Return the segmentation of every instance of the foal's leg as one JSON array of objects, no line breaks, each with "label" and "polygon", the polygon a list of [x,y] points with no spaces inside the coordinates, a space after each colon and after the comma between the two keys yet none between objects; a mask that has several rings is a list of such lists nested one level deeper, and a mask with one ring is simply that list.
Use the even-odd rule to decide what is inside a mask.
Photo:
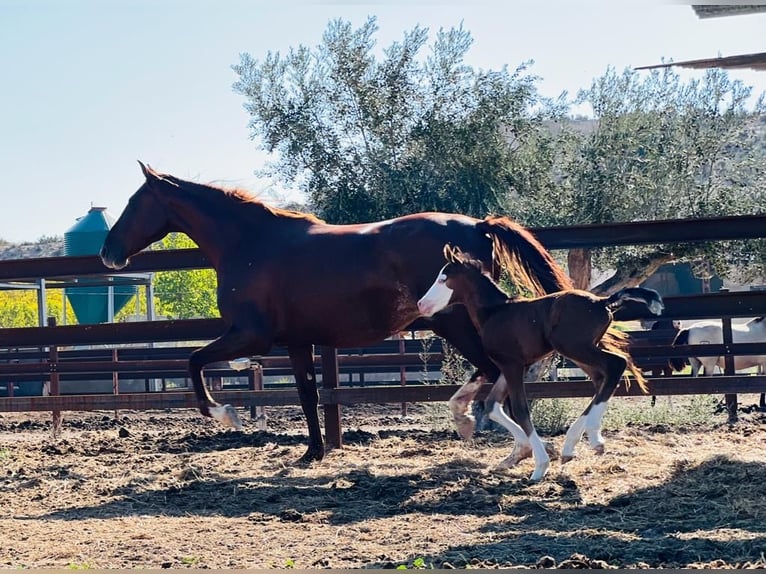
[{"label": "foal's leg", "polygon": [[[487,399],[487,405],[492,404],[489,416],[491,420],[505,427],[514,436],[515,444],[512,453],[498,465],[498,468],[511,468],[526,457],[534,456],[535,468],[529,480],[540,481],[546,473],[550,465],[550,459],[545,445],[539,437],[532,423],[525,392],[523,379],[524,369],[522,364],[514,364],[504,367],[503,373],[493,387]],[[510,400],[510,404],[518,423],[514,422],[502,409],[502,403],[507,395]]]},{"label": "foal's leg", "polygon": [[201,414],[215,419],[223,424],[233,427],[238,430],[242,429],[243,425],[235,409],[230,405],[221,405],[213,399],[204,383],[202,372],[203,367],[210,363],[234,358],[252,354],[263,354],[269,351],[271,342],[256,330],[245,329],[239,326],[231,326],[224,334],[204,347],[193,351],[189,360],[189,371]]},{"label": "foal's leg", "polygon": [[301,406],[307,421],[309,437],[309,442],[307,450],[301,458],[300,461],[305,463],[322,459],[325,453],[325,449],[319,421],[318,408],[319,397],[315,377],[313,346],[291,346],[287,348],[293,370],[299,395]]},{"label": "foal's leg", "polygon": [[590,445],[598,455],[604,453],[604,440],[601,434],[601,422],[609,400],[614,392],[627,365],[626,360],[620,356],[594,347],[585,351],[566,355],[576,363],[592,380],[596,388],[596,393],[592,400],[580,416],[570,427],[567,432],[562,450],[562,464],[574,458],[574,449],[582,437],[583,433],[587,433]]}]

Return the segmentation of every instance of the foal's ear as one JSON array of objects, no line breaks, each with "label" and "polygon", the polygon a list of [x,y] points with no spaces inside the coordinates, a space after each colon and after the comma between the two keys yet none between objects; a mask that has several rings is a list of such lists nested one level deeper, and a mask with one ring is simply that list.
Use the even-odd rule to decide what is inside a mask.
[{"label": "foal's ear", "polygon": [[445,258],[448,263],[452,263],[457,262],[462,254],[459,247],[453,247],[449,244],[445,244],[443,252]]}]

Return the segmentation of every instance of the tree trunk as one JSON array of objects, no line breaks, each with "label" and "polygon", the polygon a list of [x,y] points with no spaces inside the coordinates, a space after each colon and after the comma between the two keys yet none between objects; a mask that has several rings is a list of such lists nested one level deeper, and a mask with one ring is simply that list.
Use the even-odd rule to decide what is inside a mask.
[{"label": "tree trunk", "polygon": [[592,268],[591,259],[591,250],[586,248],[575,248],[569,250],[567,262],[569,274],[573,282],[575,288],[585,290],[590,286]]},{"label": "tree trunk", "polygon": [[595,294],[602,295],[608,295],[613,293],[624,287],[634,287],[638,285],[654,273],[664,264],[677,260],[678,255],[664,252],[657,252],[637,259],[628,264],[621,265],[614,275],[590,290]]}]

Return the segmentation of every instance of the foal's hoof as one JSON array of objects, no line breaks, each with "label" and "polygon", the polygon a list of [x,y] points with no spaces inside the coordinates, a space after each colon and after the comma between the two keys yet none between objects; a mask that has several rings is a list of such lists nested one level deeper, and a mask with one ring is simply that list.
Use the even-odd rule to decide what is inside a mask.
[{"label": "foal's hoof", "polygon": [[233,428],[239,431],[243,430],[243,424],[235,408],[229,405],[210,407],[209,411],[211,416],[220,423]]},{"label": "foal's hoof", "polygon": [[543,442],[546,452],[550,458],[555,460],[555,459],[559,458],[559,453],[553,444],[554,443],[548,442]]},{"label": "foal's hoof", "polygon": [[604,445],[602,444],[598,444],[593,447],[593,452],[598,455],[603,455],[605,451]]},{"label": "foal's hoof", "polygon": [[566,455],[562,454],[561,457],[561,464],[563,464],[567,463],[571,461],[575,458],[574,455]]},{"label": "foal's hoof", "polygon": [[527,458],[531,458],[533,454],[531,447],[527,446],[519,446],[517,445],[509,456],[507,457],[496,466],[497,469],[506,469],[514,467],[521,461]]}]

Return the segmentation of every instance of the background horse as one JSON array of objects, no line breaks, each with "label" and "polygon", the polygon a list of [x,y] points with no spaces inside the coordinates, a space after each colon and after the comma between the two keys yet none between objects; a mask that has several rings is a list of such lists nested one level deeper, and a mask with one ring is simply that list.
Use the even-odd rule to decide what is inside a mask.
[{"label": "background horse", "polygon": [[[722,344],[723,340],[722,325],[716,321],[700,321],[687,328],[681,329],[671,345]],[[722,373],[725,367],[724,356],[716,357],[689,357],[688,360],[681,357],[675,357],[670,360],[670,366],[677,371],[683,370],[686,364],[691,364],[691,377],[697,377],[701,367],[703,376],[712,376],[717,366]],[[766,322],[763,316],[752,319],[744,324],[732,324],[732,343],[749,343],[766,342]],[[734,367],[735,371],[756,367],[758,374],[766,374],[766,355],[744,355],[734,357]],[[761,393],[759,405],[761,409],[766,408],[766,396]]]},{"label": "background horse", "polygon": [[[658,316],[664,307],[657,291],[641,288],[625,288],[608,297],[600,297],[585,291],[572,289],[532,299],[511,298],[490,278],[484,274],[480,263],[447,246],[444,253],[448,262],[441,270],[431,288],[418,302],[418,307],[426,317],[456,303],[462,303],[479,333],[486,352],[503,373],[486,400],[492,404],[489,417],[508,429],[515,438],[515,449],[499,466],[509,467],[530,456],[534,456],[535,468],[530,479],[534,481],[541,479],[547,471],[550,460],[545,446],[537,434],[530,417],[523,379],[524,372],[530,365],[555,352],[569,358],[590,377],[596,388],[595,396],[582,414],[568,430],[562,452],[562,462],[573,458],[575,446],[586,431],[591,445],[597,452],[602,453],[604,442],[600,432],[602,415],[627,366],[643,389],[645,382],[641,370],[634,364],[627,351],[627,337],[612,327],[612,309],[617,309],[626,301],[638,301]],[[450,403],[464,415],[472,398],[467,392]],[[516,423],[504,413],[501,406],[507,394]]]},{"label": "background horse", "polygon": [[[307,214],[270,207],[241,190],[225,190],[158,173],[140,163],[145,179],[109,232],[99,253],[107,268],[124,269],[130,257],[171,232],[183,232],[194,240],[216,271],[218,307],[227,330],[217,339],[190,354],[189,369],[201,413],[241,429],[241,423],[233,407],[219,405],[211,396],[202,379],[202,368],[209,363],[245,356],[267,354],[274,344],[287,347],[308,427],[309,443],[302,460],[321,460],[325,451],[319,422],[317,389],[314,370],[313,344],[342,347],[369,345],[407,328],[419,315],[416,302],[426,291],[439,268],[444,244],[449,242],[473,253],[485,268],[496,276],[504,268],[519,285],[538,295],[571,287],[570,280],[532,234],[506,217],[489,217],[482,220],[457,214],[422,213],[374,223],[334,226]],[[451,343],[462,355],[493,382],[500,373],[482,349],[480,338],[462,306],[430,318],[425,326]]]}]

